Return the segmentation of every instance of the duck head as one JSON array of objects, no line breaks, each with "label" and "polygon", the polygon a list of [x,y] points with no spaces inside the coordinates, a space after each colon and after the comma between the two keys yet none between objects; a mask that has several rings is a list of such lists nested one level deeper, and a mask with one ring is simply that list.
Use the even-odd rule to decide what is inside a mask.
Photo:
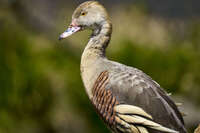
[{"label": "duck head", "polygon": [[72,16],[72,21],[70,25],[66,31],[60,35],[59,40],[61,40],[73,34],[82,30],[87,29],[95,30],[99,28],[108,20],[108,16],[106,11],[105,9],[99,2],[95,1],[88,1],[83,3],[78,7],[77,7]]}]

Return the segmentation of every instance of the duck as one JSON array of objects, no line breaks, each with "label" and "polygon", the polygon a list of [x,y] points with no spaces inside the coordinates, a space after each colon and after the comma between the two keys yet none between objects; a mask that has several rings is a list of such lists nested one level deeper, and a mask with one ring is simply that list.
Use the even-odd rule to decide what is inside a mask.
[{"label": "duck", "polygon": [[108,14],[104,6],[97,1],[86,1],[78,6],[73,13],[71,23],[67,29],[59,36],[59,40],[62,40],[78,32],[85,30],[91,30],[92,32],[89,40],[82,54],[80,66],[81,77],[87,94],[96,111],[110,130],[114,133],[185,133],[187,132],[185,127],[184,120],[178,108],[175,103],[165,90],[155,81],[149,76],[139,69],[109,60],[106,56],[106,49],[110,41],[112,33],[112,24]]}]

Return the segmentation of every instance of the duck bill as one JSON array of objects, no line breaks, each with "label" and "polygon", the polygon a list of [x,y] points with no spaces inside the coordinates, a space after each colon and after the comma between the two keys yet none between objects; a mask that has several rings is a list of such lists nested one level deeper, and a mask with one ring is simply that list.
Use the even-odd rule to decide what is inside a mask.
[{"label": "duck bill", "polygon": [[61,40],[72,35],[73,34],[81,30],[81,27],[77,26],[74,26],[70,25],[66,31],[62,33],[59,37],[59,40]]}]

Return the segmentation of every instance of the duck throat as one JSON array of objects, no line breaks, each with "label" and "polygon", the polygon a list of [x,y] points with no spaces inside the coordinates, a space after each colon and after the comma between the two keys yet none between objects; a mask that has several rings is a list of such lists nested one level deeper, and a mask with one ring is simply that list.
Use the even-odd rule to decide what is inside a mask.
[{"label": "duck throat", "polygon": [[98,58],[104,58],[105,56],[105,52],[108,45],[109,44],[112,32],[112,26],[110,22],[109,21],[105,21],[99,26],[95,26],[95,27],[88,43],[86,46],[82,55],[81,62],[81,66],[86,66],[90,65],[90,61],[91,62]]},{"label": "duck throat", "polygon": [[103,22],[100,26],[95,26],[92,33],[91,37],[83,53],[83,57],[85,53],[90,53],[91,56],[95,56],[96,58],[96,56],[105,57],[105,51],[110,41],[111,36],[112,32],[112,24],[108,21]]},{"label": "duck throat", "polygon": [[81,58],[81,74],[87,93],[91,99],[92,94],[91,93],[91,89],[95,81],[95,80],[99,74],[103,69],[105,58],[106,60],[105,53],[105,52],[110,40],[112,32],[112,26],[110,22],[106,21],[99,26],[95,28],[94,29],[90,39],[86,47],[85,48]]}]

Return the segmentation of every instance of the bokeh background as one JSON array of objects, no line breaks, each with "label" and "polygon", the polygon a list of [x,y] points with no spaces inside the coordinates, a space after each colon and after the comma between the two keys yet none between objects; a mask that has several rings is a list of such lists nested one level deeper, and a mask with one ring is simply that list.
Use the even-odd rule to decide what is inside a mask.
[{"label": "bokeh background", "polygon": [[[61,42],[58,41],[58,37],[67,27],[71,20],[72,11],[84,0],[0,0],[0,133],[109,133],[109,131],[97,115],[87,97],[80,76],[80,60],[81,54],[89,37],[90,31],[81,32]],[[163,1],[155,0],[100,0],[108,10],[113,24],[113,36],[109,47],[107,50],[107,56],[111,59],[132,66],[139,68],[156,80],[167,92],[172,93],[172,96],[175,101],[183,104],[180,108],[187,116],[184,117],[187,128],[192,133],[194,129],[200,121],[200,6],[200,1],[194,0],[167,0]]]}]

